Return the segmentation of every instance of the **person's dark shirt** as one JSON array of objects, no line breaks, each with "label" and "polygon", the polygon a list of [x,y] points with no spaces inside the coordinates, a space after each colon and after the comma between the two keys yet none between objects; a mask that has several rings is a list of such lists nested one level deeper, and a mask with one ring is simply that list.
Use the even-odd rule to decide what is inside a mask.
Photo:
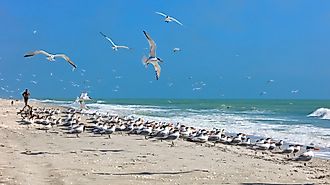
[{"label": "person's dark shirt", "polygon": [[25,98],[28,98],[30,94],[31,93],[24,91],[26,92],[23,92],[22,96]]}]

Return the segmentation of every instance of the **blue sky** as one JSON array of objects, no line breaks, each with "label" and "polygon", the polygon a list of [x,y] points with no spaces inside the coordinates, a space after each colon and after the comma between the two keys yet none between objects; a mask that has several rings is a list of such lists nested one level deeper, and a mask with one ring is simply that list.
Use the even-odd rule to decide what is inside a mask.
[{"label": "blue sky", "polygon": [[[11,96],[19,97],[24,88],[29,88],[33,98],[74,98],[82,91],[89,91],[91,96],[97,98],[246,98],[283,98],[330,99],[330,35],[330,1],[279,0],[255,1],[249,0],[213,1],[209,0],[153,1],[110,0],[106,1],[81,1],[77,0],[67,1],[62,0],[52,1],[36,0],[24,1],[2,0],[0,4],[0,87],[0,96],[5,97]],[[143,34],[143,30],[147,31],[157,44],[157,56],[164,60],[160,79],[156,82],[152,66],[145,68],[141,62],[142,55],[148,55],[148,42]],[[48,62],[43,55],[30,58],[23,58],[24,53],[38,49],[43,49],[52,53],[66,53],[79,67],[73,72],[68,64],[60,59],[53,63]],[[112,38],[116,43],[131,46],[132,50],[113,51],[108,42],[98,33],[101,31]],[[184,26],[173,23],[165,23],[160,15],[154,14],[156,10],[175,17],[182,22]],[[176,53],[172,52],[173,47],[179,47],[183,51]],[[296,89],[299,93],[292,93]]]}]

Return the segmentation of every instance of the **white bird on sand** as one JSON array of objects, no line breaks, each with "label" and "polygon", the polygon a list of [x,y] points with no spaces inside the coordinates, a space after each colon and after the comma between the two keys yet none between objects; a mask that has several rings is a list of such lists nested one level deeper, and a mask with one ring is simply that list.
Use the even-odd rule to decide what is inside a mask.
[{"label": "white bird on sand", "polygon": [[162,140],[165,140],[172,141],[171,145],[173,148],[174,144],[174,141],[178,139],[180,136],[179,130],[175,130],[174,132],[170,134],[164,139]]},{"label": "white bird on sand", "polygon": [[208,133],[200,133],[200,134],[196,136],[191,139],[193,142],[206,143],[204,142],[208,141],[208,137],[210,137],[206,134]]},{"label": "white bird on sand", "polygon": [[165,17],[164,21],[168,23],[173,21],[181,25],[183,25],[183,24],[173,17],[172,17],[160,12],[154,12],[157,14],[161,15]]},{"label": "white bird on sand", "polygon": [[281,140],[276,143],[275,144],[276,147],[280,147],[278,148],[281,149],[281,146],[285,143],[283,142],[285,141]]},{"label": "white bird on sand", "polygon": [[290,144],[291,145],[287,145],[289,146],[280,153],[284,154],[289,154],[293,153],[294,149],[294,145]]},{"label": "white bird on sand", "polygon": [[156,45],[155,43],[149,35],[144,31],[143,31],[149,43],[150,49],[149,54],[149,58],[148,58],[144,56],[142,59],[143,63],[147,66],[149,65],[147,64],[152,64],[154,67],[156,75],[156,80],[158,80],[160,76],[161,69],[159,64],[157,63],[159,62],[163,62],[160,58],[156,57]]},{"label": "white bird on sand", "polygon": [[33,52],[30,52],[24,55],[24,57],[31,57],[35,55],[40,54],[46,55],[48,60],[52,62],[55,61],[55,58],[59,57],[64,59],[65,60],[71,65],[75,68],[77,67],[71,60],[69,57],[64,54],[51,54],[43,50],[37,50]]},{"label": "white bird on sand", "polygon": [[101,32],[99,33],[112,44],[112,49],[116,51],[118,51],[119,48],[130,49],[128,46],[120,45],[116,45],[111,39]]},{"label": "white bird on sand", "polygon": [[29,118],[27,117],[22,120],[22,124],[27,125],[33,124],[35,122],[35,118],[33,117]]},{"label": "white bird on sand", "polygon": [[116,129],[116,125],[111,125],[109,129],[109,126],[105,131],[106,134],[108,134],[108,137],[111,138],[111,134],[113,134],[114,133]]},{"label": "white bird on sand", "polygon": [[296,158],[295,158],[292,160],[299,161],[310,161],[315,155],[313,151],[314,150],[319,150],[319,148],[316,148],[312,146],[306,146],[306,151],[300,155]]},{"label": "white bird on sand", "polygon": [[246,140],[239,143],[237,144],[243,146],[247,146],[251,145],[251,140],[252,139],[248,138]]},{"label": "white bird on sand", "polygon": [[73,127],[69,130],[69,133],[72,134],[76,134],[77,137],[79,137],[79,134],[85,131],[85,125],[82,123],[80,123],[80,124]]},{"label": "white bird on sand", "polygon": [[299,151],[300,153],[301,147],[304,145],[297,144],[295,145],[294,146],[294,152],[293,150],[294,157]]},{"label": "white bird on sand", "polygon": [[217,132],[213,134],[208,137],[208,141],[212,142],[216,142],[220,141],[221,135],[223,134],[223,130],[218,130]]}]

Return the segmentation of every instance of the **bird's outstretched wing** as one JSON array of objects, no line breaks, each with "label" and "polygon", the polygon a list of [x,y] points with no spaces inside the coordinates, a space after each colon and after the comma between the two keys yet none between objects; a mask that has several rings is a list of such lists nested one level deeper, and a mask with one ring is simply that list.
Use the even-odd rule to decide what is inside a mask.
[{"label": "bird's outstretched wing", "polygon": [[160,76],[161,68],[159,64],[157,63],[159,62],[152,62],[151,64],[153,65],[155,70],[156,76],[156,80],[158,80]]},{"label": "bird's outstretched wing", "polygon": [[179,24],[183,26],[183,24],[173,17],[171,17],[171,21],[172,20]]},{"label": "bird's outstretched wing", "polygon": [[116,47],[115,43],[108,37],[106,35],[101,32],[99,33],[112,44],[112,46]]},{"label": "bird's outstretched wing", "polygon": [[154,41],[152,39],[148,34],[147,32],[143,31],[143,32],[145,35],[149,43],[150,49],[149,55],[152,57],[155,57],[156,55],[156,45]]},{"label": "bird's outstretched wing", "polygon": [[154,12],[157,14],[161,15],[165,17],[167,17],[167,15],[163,13],[159,12]]},{"label": "bird's outstretched wing", "polygon": [[64,54],[57,54],[53,56],[56,57],[60,57],[64,59],[71,65],[75,68],[77,67],[71,60],[69,57]]},{"label": "bird's outstretched wing", "polygon": [[119,48],[130,49],[132,49],[127,46],[117,46],[117,48]]},{"label": "bird's outstretched wing", "polygon": [[33,52],[30,52],[24,55],[24,57],[31,57],[38,54],[42,54],[47,56],[48,57],[52,56],[51,55],[51,54],[43,50],[37,50]]}]

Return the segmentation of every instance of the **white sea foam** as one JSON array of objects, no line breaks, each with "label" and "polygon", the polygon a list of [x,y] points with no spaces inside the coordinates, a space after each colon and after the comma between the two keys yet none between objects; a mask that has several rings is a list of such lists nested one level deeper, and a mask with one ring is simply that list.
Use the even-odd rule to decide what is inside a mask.
[{"label": "white sea foam", "polygon": [[307,116],[310,117],[317,117],[321,119],[325,119],[330,120],[330,109],[328,108],[319,108],[313,112]]},{"label": "white sea foam", "polygon": [[150,112],[166,112],[167,110],[156,106],[152,106],[132,105],[120,105],[106,104],[102,104],[94,103],[92,104],[88,104],[88,107],[92,110],[97,110],[102,113],[107,113],[107,112],[114,115],[122,115],[127,116],[125,115],[140,114],[146,114]]},{"label": "white sea foam", "polygon": [[319,158],[323,158],[328,159],[330,158],[329,155],[330,157],[330,152],[327,152],[323,151],[321,152],[315,152],[315,156]]},{"label": "white sea foam", "polygon": [[30,99],[30,101],[34,102],[32,101],[44,103],[57,104],[65,104],[66,105],[72,103],[72,101],[64,101],[56,100],[46,99],[42,100],[34,99]]}]

